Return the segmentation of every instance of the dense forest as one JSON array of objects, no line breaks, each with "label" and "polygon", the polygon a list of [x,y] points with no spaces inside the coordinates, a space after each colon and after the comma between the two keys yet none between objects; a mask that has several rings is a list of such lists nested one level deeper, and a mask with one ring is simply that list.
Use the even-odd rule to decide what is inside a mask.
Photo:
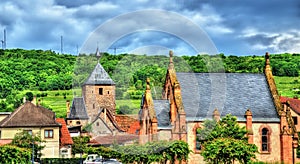
[{"label": "dense forest", "polygon": [[[12,49],[2,50],[1,48],[0,53],[0,110],[5,108],[9,104],[13,104],[16,108],[20,103],[22,97],[15,96],[22,90],[38,90],[42,91],[59,90],[69,90],[73,88],[80,88],[83,83],[93,69],[97,61],[95,54],[87,55],[82,53],[78,56],[74,56],[66,54],[57,54],[56,52],[48,50],[34,50]],[[146,77],[150,78],[154,96],[160,96],[162,86],[169,61],[169,57],[161,55],[153,56],[126,54],[112,55],[104,52],[101,56],[100,62],[105,69],[116,83],[116,92],[117,99],[139,99],[144,91]],[[175,56],[173,60],[177,72],[235,72],[262,73],[264,66],[264,56],[227,56],[223,54],[211,55],[184,56]],[[300,70],[300,54],[289,54],[271,54],[271,64],[274,76],[287,76],[298,77]],[[299,85],[296,80],[295,85]],[[300,85],[295,87],[299,89]]]}]

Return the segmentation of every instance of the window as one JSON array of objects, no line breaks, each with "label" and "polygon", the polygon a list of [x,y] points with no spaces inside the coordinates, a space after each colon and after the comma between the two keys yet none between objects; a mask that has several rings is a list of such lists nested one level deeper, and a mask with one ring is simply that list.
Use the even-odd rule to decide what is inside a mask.
[{"label": "window", "polygon": [[196,131],[196,143],[195,141],[196,146],[195,144],[196,151],[200,151],[201,149],[201,144],[200,140],[201,142],[200,132],[201,128],[197,128]]},{"label": "window", "polygon": [[109,91],[106,93],[109,94]]},{"label": "window", "polygon": [[1,129],[0,131],[0,140],[1,138]]},{"label": "window", "polygon": [[95,104],[93,104],[93,109],[95,109]]},{"label": "window", "polygon": [[44,137],[47,138],[53,138],[53,130],[45,130],[44,133]]},{"label": "window", "polygon": [[77,121],[76,124],[79,125],[81,124],[80,121]]},{"label": "window", "polygon": [[32,134],[32,130],[23,130],[26,132],[30,134],[31,136]]},{"label": "window", "polygon": [[269,151],[269,130],[267,128],[263,128],[262,131],[262,151],[267,152]]},{"label": "window", "polygon": [[296,116],[291,117],[293,118],[294,125],[297,125],[298,123],[298,121],[297,116]]},{"label": "window", "polygon": [[103,95],[103,88],[99,88],[99,95]]}]

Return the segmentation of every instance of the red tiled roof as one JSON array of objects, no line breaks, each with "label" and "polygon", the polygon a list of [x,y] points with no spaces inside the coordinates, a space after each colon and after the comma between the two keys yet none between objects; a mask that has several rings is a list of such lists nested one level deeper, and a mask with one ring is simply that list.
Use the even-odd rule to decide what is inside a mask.
[{"label": "red tiled roof", "polygon": [[12,139],[0,139],[0,146],[4,145],[9,144],[12,142]]},{"label": "red tiled roof", "polygon": [[62,125],[61,129],[60,130],[60,145],[64,146],[65,145],[69,145],[73,144],[73,141],[68,130],[65,120],[62,118],[56,118],[56,121]]},{"label": "red tiled roof", "polygon": [[90,140],[89,144],[92,145],[109,145],[114,143],[118,144],[122,144],[128,142],[133,142],[137,141],[139,137],[138,135],[126,134],[119,134],[114,136],[112,135],[98,136]]},{"label": "red tiled roof", "polygon": [[296,113],[300,114],[300,100],[296,98],[293,98],[283,97],[281,95],[280,99],[281,103],[286,103],[288,101],[290,102],[290,106]]},{"label": "red tiled roof", "polygon": [[120,127],[126,131],[127,133],[132,134],[136,134],[137,130],[141,129],[140,128],[139,120],[138,119],[138,115],[116,115],[115,117],[116,121]]}]

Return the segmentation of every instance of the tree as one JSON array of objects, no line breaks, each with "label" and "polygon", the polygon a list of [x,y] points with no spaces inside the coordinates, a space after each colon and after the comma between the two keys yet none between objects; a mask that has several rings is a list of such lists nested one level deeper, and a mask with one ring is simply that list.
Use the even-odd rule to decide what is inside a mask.
[{"label": "tree", "polygon": [[41,137],[37,134],[32,134],[28,131],[23,130],[22,132],[16,134],[13,139],[11,145],[30,150],[32,152],[33,147],[34,149],[34,158],[35,160],[39,158],[42,154],[41,155],[41,150],[46,146],[42,146],[41,143],[46,142],[41,139]]},{"label": "tree", "polygon": [[83,153],[88,151],[88,147],[87,143],[89,142],[90,138],[86,136],[81,136],[77,137],[73,137],[72,153],[74,155],[78,153]]},{"label": "tree", "polygon": [[26,100],[31,101],[33,100],[33,93],[31,92],[27,92],[25,93],[26,99]]},{"label": "tree", "polygon": [[3,145],[5,146],[0,146],[0,163],[27,163],[29,162],[31,157],[31,153],[30,149],[20,148],[15,146],[9,145]]},{"label": "tree", "polygon": [[229,114],[224,117],[218,122],[217,122],[215,128],[214,126],[209,134],[206,133],[210,127],[207,127],[207,124],[204,124],[204,128],[200,130],[199,134],[205,134],[207,135],[202,136],[204,150],[201,153],[205,161],[210,162],[215,164],[218,163],[225,163],[223,164],[232,163],[235,161],[239,161],[241,163],[248,163],[253,158],[255,158],[255,154],[257,151],[256,145],[248,143],[246,134],[248,133],[245,127],[240,127],[237,122],[237,118]]}]

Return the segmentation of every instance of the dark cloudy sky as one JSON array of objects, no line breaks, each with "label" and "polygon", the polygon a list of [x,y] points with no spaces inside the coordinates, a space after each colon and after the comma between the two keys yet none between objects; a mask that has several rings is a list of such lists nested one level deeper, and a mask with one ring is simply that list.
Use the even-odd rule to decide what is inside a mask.
[{"label": "dark cloudy sky", "polygon": [[[214,53],[214,47],[219,52],[228,55],[263,55],[266,51],[273,53],[291,52],[290,53],[300,52],[300,1],[294,0],[269,0],[265,1],[255,0],[245,0],[241,1],[233,0],[139,0],[132,1],[118,0],[103,1],[96,0],[0,0],[0,39],[3,40],[3,29],[7,30],[7,48],[15,48],[53,50],[60,53],[61,45],[61,36],[63,36],[63,53],[77,54],[77,46],[79,51],[83,51],[84,47],[88,47],[89,51],[95,51],[97,46],[103,51],[114,53],[113,47],[117,47],[116,53],[134,52],[141,53],[163,53],[167,49],[172,49],[177,54],[192,55],[196,53]],[[205,49],[208,45],[213,47]]]}]

